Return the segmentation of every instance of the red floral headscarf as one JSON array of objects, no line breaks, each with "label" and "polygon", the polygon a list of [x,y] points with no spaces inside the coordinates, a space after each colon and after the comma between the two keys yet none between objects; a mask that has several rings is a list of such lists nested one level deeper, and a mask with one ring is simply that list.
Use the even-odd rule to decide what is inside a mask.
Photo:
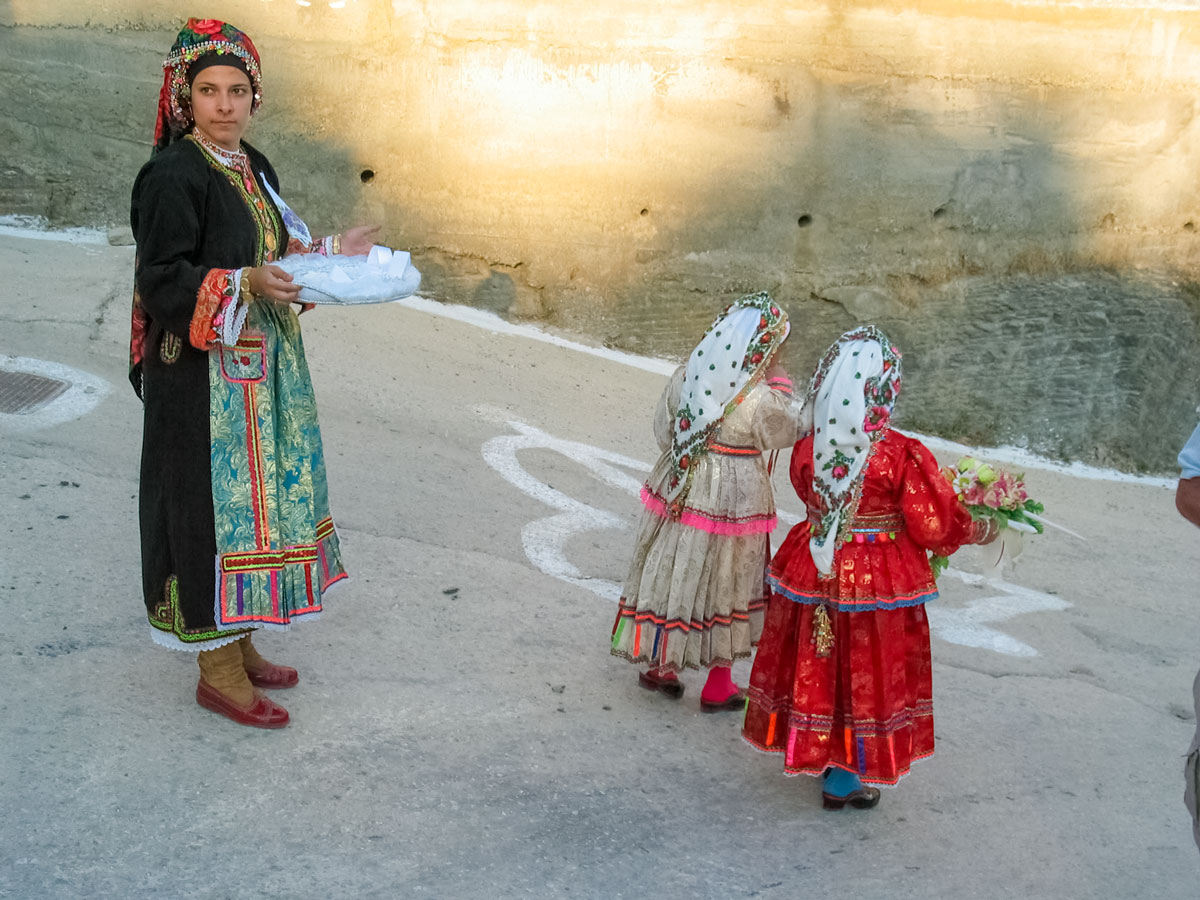
[{"label": "red floral headscarf", "polygon": [[252,113],[260,107],[262,94],[260,57],[254,45],[246,34],[228,23],[213,19],[192,19],[184,25],[163,64],[164,79],[160,94],[154,140],[154,152],[159,151],[178,138],[192,125],[193,119],[190,104],[189,70],[196,61],[209,54],[232,55],[247,72],[254,92]]}]

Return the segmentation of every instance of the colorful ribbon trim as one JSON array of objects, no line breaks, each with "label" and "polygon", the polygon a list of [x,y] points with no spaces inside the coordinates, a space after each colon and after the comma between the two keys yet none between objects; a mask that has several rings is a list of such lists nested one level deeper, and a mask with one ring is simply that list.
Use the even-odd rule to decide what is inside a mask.
[{"label": "colorful ribbon trim", "polygon": [[[679,618],[669,619],[645,610],[639,611],[634,606],[628,606],[621,600],[617,620],[618,624],[631,619],[638,625],[649,623],[667,631],[678,630],[687,633],[693,630],[710,630],[714,625],[730,626],[735,622],[749,622],[751,615],[764,609],[767,601],[761,599],[752,601],[745,611],[735,610],[728,616],[713,616],[703,620],[695,619],[684,620]],[[614,631],[614,641],[619,640],[620,628]]]},{"label": "colorful ribbon trim", "polygon": [[767,575],[767,582],[773,592],[794,602],[810,605],[826,604],[841,612],[856,612],[875,609],[890,610],[915,606],[937,599],[939,595],[936,586],[911,594],[885,598],[875,597],[853,598],[833,597],[826,593],[804,590],[790,587],[783,583],[776,574],[772,573]]},{"label": "colorful ribbon trim", "polygon": [[321,560],[319,544],[334,533],[333,519],[329,517],[320,521],[316,528],[316,543],[275,550],[259,550],[236,552],[223,554],[220,559],[220,572],[225,573],[240,573],[279,570],[288,565],[305,564],[312,564]]}]

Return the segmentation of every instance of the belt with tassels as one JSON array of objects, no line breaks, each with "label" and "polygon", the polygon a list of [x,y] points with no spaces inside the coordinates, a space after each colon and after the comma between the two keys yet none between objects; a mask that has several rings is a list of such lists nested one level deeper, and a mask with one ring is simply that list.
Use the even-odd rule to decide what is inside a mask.
[{"label": "belt with tassels", "polygon": [[[904,528],[903,516],[898,513],[856,515],[851,521],[849,529],[854,543],[884,543],[895,540],[896,534]],[[814,609],[812,638],[817,658],[824,658],[830,656],[834,643],[834,635],[832,623],[826,603],[821,603]],[[810,511],[808,519],[810,525],[819,524],[820,518],[814,511]],[[833,582],[835,592],[837,588],[836,577]]]},{"label": "belt with tassels", "polygon": [[762,453],[758,448],[751,446],[729,444],[712,439],[710,439],[707,445],[710,452],[716,453],[721,455],[740,456],[758,456]]}]

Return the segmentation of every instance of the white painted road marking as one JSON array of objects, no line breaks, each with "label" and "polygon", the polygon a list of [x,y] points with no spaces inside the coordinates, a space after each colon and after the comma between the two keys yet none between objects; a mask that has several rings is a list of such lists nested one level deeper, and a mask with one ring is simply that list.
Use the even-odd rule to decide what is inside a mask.
[{"label": "white painted road marking", "polygon": [[522,544],[528,558],[543,573],[589,590],[614,602],[619,601],[621,585],[605,579],[585,577],[565,556],[565,544],[575,534],[592,530],[614,529],[623,530],[629,527],[627,520],[574,499],[531,476],[521,465],[516,454],[521,449],[544,449],[556,452],[587,467],[590,472],[608,484],[635,496],[640,493],[641,481],[612,466],[612,463],[641,472],[648,472],[651,467],[641,461],[584,444],[560,439],[521,422],[508,422],[517,435],[502,435],[488,440],[482,447],[484,460],[506,480],[528,496],[558,510],[558,514],[529,522],[522,529]]},{"label": "white painted road marking", "polygon": [[[559,512],[527,523],[521,531],[523,549],[533,565],[546,575],[583,588],[615,603],[620,598],[621,584],[603,578],[587,577],[566,558],[565,547],[571,538],[583,532],[608,529],[628,530],[631,520],[574,499],[529,474],[517,459],[518,450],[539,449],[555,452],[587,468],[588,472],[607,484],[635,497],[639,496],[642,482],[616,466],[644,473],[652,468],[642,461],[582,443],[561,439],[519,421],[507,422],[516,433],[494,437],[483,443],[482,454],[487,464],[521,492]],[[1037,656],[1039,651],[989,625],[1031,612],[1064,610],[1072,605],[1058,597],[950,567],[942,577],[954,577],[969,585],[997,590],[997,594],[969,601],[962,607],[954,608],[935,602],[927,607],[931,632],[943,641],[1024,658]]]},{"label": "white painted road marking", "polygon": [[964,607],[955,608],[936,602],[926,606],[931,632],[944,641],[964,646],[985,649],[1016,657],[1034,657],[1039,655],[1036,649],[986,624],[1003,621],[1027,613],[1045,611],[1060,611],[1071,607],[1071,603],[1052,595],[1008,583],[999,578],[988,578],[948,567],[942,578],[955,577],[968,584],[996,589],[999,594],[969,601]]}]

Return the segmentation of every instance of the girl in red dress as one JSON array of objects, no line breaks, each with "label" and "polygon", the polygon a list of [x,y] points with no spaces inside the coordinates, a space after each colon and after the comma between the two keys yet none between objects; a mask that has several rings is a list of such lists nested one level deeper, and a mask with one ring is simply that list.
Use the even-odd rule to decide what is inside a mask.
[{"label": "girl in red dress", "polygon": [[810,391],[816,430],[794,446],[790,472],[792,483],[809,510],[808,521],[795,525],[771,562],[768,580],[772,589],[758,653],[752,670],[743,737],[761,751],[783,753],[785,774],[824,775],[824,808],[874,807],[880,790],[863,784],[895,785],[915,761],[932,755],[934,747],[930,639],[924,604],[938,595],[926,550],[947,556],[964,543],[993,539],[993,526],[973,520],[940,470],[933,454],[918,441],[893,430],[888,423],[900,389],[900,353],[875,326],[865,326],[844,334],[828,351],[814,375]]}]

